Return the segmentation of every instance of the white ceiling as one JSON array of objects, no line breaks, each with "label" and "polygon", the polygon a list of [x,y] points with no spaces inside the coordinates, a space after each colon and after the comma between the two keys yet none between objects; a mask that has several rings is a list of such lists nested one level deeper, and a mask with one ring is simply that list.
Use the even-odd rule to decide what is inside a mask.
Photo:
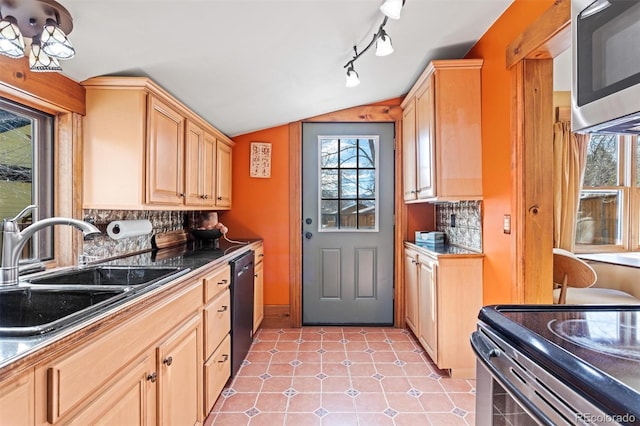
[{"label": "white ceiling", "polygon": [[385,28],[392,40],[395,51],[390,57],[376,57],[372,48],[355,63],[361,82],[357,88],[346,89],[344,64],[352,58],[354,43],[360,50],[369,43],[384,17],[378,9],[384,0],[59,0],[72,14],[75,26],[69,36],[77,51],[76,58],[61,63],[65,75],[77,81],[100,75],[137,75],[150,77],[184,103],[230,137],[350,107],[402,96],[407,92],[430,60],[463,57],[513,0],[407,0],[400,20],[389,20]]}]

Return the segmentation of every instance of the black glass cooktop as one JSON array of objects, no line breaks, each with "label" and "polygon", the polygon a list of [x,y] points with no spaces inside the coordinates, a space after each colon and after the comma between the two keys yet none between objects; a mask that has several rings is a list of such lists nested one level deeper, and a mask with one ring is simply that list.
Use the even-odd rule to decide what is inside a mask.
[{"label": "black glass cooktop", "polygon": [[640,306],[510,305],[484,307],[479,314],[480,321],[503,337],[509,343],[569,385],[580,389],[593,399],[608,402],[619,410],[629,410],[640,414]]}]

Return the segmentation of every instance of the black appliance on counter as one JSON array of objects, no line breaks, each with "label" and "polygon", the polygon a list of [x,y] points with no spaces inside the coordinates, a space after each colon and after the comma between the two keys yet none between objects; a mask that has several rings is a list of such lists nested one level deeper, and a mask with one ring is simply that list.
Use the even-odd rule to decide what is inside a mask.
[{"label": "black appliance on counter", "polygon": [[478,425],[623,425],[640,424],[640,306],[550,305],[502,305],[483,307],[479,314],[478,330],[471,335],[471,344],[477,356],[476,407],[476,421]]},{"label": "black appliance on counter", "polygon": [[235,258],[229,262],[231,267],[231,282],[230,286],[231,300],[231,378],[235,376],[247,354],[252,343],[253,337],[254,284],[254,251],[251,250]]}]

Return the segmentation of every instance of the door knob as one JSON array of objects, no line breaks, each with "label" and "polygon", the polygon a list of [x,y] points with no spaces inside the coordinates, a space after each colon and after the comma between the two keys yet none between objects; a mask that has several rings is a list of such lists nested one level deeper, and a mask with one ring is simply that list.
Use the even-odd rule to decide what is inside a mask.
[{"label": "door knob", "polygon": [[304,234],[305,238],[310,240],[312,238],[313,234],[311,232],[307,232]]}]

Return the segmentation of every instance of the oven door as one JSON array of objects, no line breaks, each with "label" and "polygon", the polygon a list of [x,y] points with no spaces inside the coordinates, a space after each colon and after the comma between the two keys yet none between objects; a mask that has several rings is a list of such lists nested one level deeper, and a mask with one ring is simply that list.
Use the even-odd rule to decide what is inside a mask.
[{"label": "oven door", "polygon": [[592,425],[606,422],[610,417],[546,371],[529,358],[525,356],[488,329],[479,326],[479,330],[472,334],[471,343],[477,357],[476,404],[476,420],[478,425]]}]

